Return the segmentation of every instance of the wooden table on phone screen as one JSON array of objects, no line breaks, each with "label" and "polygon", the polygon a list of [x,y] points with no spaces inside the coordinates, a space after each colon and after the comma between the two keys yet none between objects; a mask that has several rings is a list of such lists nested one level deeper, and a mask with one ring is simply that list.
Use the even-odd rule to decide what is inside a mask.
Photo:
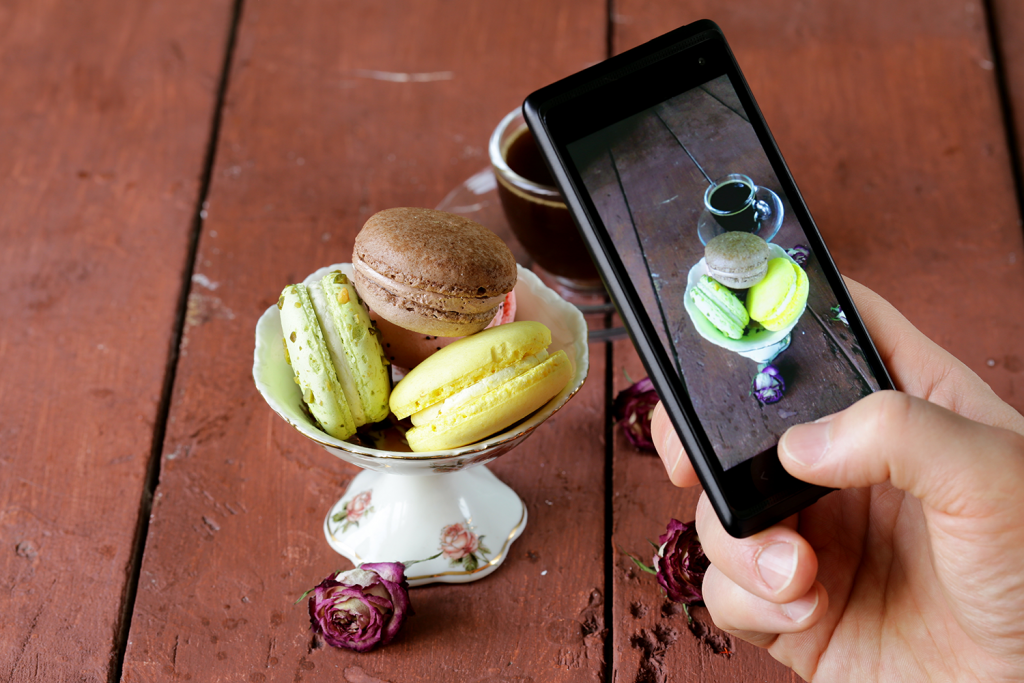
[{"label": "wooden table on phone screen", "polygon": [[[621,550],[645,553],[671,517],[691,520],[698,492],[671,487],[657,458],[636,452],[610,423],[609,402],[642,369],[629,341],[591,345],[591,379],[565,409],[491,469],[525,499],[531,520],[501,569],[480,582],[413,589],[415,613],[392,646],[366,655],[314,646],[299,594],[331,571],[346,566],[321,537],[322,516],[357,471],[297,434],[266,406],[250,378],[255,321],[285,285],[328,263],[349,260],[353,237],[370,213],[392,206],[434,206],[454,187],[486,166],[487,137],[500,118],[534,89],[695,19],[711,16],[724,28],[841,270],[881,292],[934,339],[964,360],[1017,409],[1024,408],[1024,260],[1017,184],[1024,104],[1024,9],[1010,0],[846,0],[842,2],[659,0],[305,2],[278,0],[146,0],[134,3],[13,0],[0,6],[0,285],[5,302],[0,318],[0,681],[345,681],[352,683],[435,681],[790,681],[796,676],[763,652],[708,628],[712,639],[697,639],[651,578],[636,571]],[[699,624],[711,624],[706,609],[694,610]]]}]

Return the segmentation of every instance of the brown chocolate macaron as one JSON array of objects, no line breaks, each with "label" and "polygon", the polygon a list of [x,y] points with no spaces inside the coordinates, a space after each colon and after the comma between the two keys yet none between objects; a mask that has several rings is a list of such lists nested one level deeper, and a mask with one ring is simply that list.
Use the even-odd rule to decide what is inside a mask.
[{"label": "brown chocolate macaron", "polygon": [[424,208],[393,208],[376,213],[367,221],[355,239],[352,259],[355,285],[361,297],[376,314],[400,327],[424,334],[451,337],[468,335],[484,329],[495,315],[506,294],[515,286],[517,275],[515,259],[503,241],[484,227],[462,216]]}]

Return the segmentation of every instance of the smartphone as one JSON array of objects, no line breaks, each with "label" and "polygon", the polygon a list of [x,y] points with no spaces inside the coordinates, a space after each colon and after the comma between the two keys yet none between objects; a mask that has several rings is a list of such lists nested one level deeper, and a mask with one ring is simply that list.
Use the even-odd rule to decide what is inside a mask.
[{"label": "smartphone", "polygon": [[[801,510],[829,491],[792,478],[779,463],[776,444],[786,428],[840,411],[872,392],[893,385],[778,149],[720,28],[706,20],[690,24],[531,94],[522,106],[527,125],[561,190],[594,261],[724,528],[735,537],[747,537]],[[753,233],[768,245],[768,271],[760,288],[749,284],[761,274],[747,272],[744,258],[764,252],[760,241],[733,235],[712,247],[714,272],[705,260],[706,245],[722,234]],[[717,283],[714,305],[736,308],[726,293],[761,320],[723,322],[716,308],[697,305],[705,275]],[[722,264],[722,243],[731,240],[744,244]],[[744,279],[733,281],[721,274],[738,264]]]}]

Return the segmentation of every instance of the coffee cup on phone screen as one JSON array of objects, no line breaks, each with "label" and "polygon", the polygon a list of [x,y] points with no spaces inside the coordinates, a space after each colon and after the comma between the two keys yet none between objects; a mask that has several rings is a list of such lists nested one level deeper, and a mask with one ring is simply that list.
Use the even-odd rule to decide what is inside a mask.
[{"label": "coffee cup on phone screen", "polygon": [[757,233],[761,226],[762,221],[771,217],[772,209],[766,201],[757,199],[757,187],[748,176],[741,174],[729,174],[711,184],[704,193],[704,206],[724,231],[739,231]]}]

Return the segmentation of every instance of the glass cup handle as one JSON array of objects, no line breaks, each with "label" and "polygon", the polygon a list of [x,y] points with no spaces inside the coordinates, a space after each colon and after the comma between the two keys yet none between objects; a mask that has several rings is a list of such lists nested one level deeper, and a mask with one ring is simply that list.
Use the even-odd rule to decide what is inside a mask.
[{"label": "glass cup handle", "polygon": [[771,215],[771,208],[768,203],[762,200],[759,200],[754,203],[755,215],[755,220],[759,222],[767,218]]}]

